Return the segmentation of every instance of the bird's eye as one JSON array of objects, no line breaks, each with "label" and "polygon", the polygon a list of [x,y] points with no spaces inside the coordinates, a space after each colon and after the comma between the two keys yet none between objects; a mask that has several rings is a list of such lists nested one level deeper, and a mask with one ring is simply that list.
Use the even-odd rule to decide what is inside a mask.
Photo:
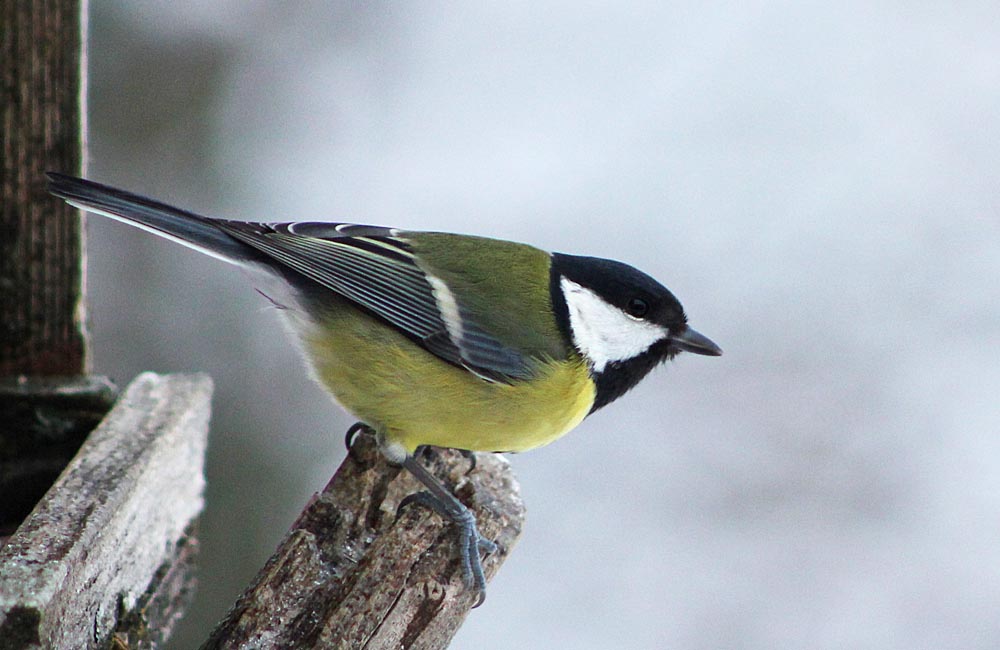
[{"label": "bird's eye", "polygon": [[633,297],[627,302],[626,309],[627,313],[633,317],[637,318],[641,318],[645,316],[649,310],[649,306],[647,302],[641,298]]}]

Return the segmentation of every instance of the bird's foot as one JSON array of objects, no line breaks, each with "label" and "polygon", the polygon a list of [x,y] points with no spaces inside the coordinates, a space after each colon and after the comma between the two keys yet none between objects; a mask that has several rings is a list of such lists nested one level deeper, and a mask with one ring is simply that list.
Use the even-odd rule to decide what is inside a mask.
[{"label": "bird's foot", "polygon": [[479,607],[485,600],[486,578],[479,553],[491,554],[497,550],[497,545],[479,532],[474,515],[471,510],[456,500],[452,503],[438,498],[430,492],[423,491],[406,496],[397,507],[397,516],[405,508],[412,504],[417,504],[432,509],[454,525],[459,543],[459,550],[462,572],[463,583],[467,589],[473,590],[477,595],[477,601],[473,607]]}]

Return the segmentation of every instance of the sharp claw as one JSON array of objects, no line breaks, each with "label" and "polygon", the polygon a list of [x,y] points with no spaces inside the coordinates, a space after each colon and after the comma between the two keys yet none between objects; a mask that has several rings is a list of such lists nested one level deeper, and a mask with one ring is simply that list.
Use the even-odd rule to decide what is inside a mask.
[{"label": "sharp claw", "polygon": [[356,422],[348,429],[345,435],[345,445],[349,456],[356,462],[360,464],[361,460],[354,451],[353,444],[356,438],[360,435],[374,435],[374,431],[369,426],[362,422]]},{"label": "sharp claw", "polygon": [[478,550],[483,552],[488,555],[493,553],[497,551],[498,547],[495,542],[484,537],[480,536],[477,542]]},{"label": "sharp claw", "polygon": [[466,476],[472,472],[476,469],[477,465],[477,458],[474,451],[468,450],[458,450],[461,455],[469,461],[470,465],[469,469],[466,472]]},{"label": "sharp claw", "polygon": [[404,509],[412,504],[417,504],[433,510],[444,517],[450,519],[451,515],[433,495],[426,491],[422,491],[408,495],[401,500],[397,508],[396,515],[398,518]]}]

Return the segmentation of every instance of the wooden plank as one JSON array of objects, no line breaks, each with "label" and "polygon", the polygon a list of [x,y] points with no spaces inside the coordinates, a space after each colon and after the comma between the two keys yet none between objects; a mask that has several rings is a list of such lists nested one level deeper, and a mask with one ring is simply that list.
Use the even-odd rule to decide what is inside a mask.
[{"label": "wooden plank", "polygon": [[75,375],[87,373],[87,355],[84,325],[82,254],[84,247],[82,222],[78,211],[46,194],[46,171],[82,172],[84,96],[85,1],[79,0],[0,0],[0,217],[0,375]]},{"label": "wooden plank", "polygon": [[[378,650],[445,648],[475,602],[476,595],[463,587],[455,556],[456,546],[452,530],[436,513],[414,504],[395,516],[400,499],[422,488],[412,476],[384,463],[370,438],[361,437],[354,443],[354,458],[348,457],[322,493],[313,498],[261,572],[201,649],[206,650],[226,649],[331,648]],[[458,485],[457,495],[474,510],[482,533],[497,542],[498,550],[483,561],[487,577],[491,578],[511,551],[522,530],[525,511],[515,477],[506,459],[497,454],[477,454],[476,468],[469,473],[470,462],[453,451],[429,449],[419,456],[422,463],[449,485]]]},{"label": "wooden plank", "polygon": [[[159,613],[151,619],[141,608],[152,603],[173,602],[172,594],[179,592],[177,577],[163,590],[159,583],[169,582],[171,563],[178,558],[189,559],[195,547],[188,540],[189,529],[203,507],[203,469],[212,384],[206,375],[158,375],[146,372],[135,379],[112,410],[88,438],[72,462],[26,520],[0,550],[0,649],[108,647],[117,629],[120,637],[140,639],[139,647],[153,647],[159,638],[168,634],[172,615]],[[122,631],[130,623],[139,633]]]}]

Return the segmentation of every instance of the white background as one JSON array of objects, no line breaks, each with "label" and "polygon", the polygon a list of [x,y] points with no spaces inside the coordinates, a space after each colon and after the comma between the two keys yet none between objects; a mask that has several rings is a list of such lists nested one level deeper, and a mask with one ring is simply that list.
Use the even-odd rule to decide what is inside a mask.
[{"label": "white background", "polygon": [[[562,251],[622,259],[661,279],[683,302],[694,326],[726,349],[721,359],[684,356],[553,446],[513,458],[530,514],[525,536],[455,640],[455,648],[749,648],[996,648],[1000,643],[1000,216],[1000,7],[996,2],[546,3],[119,2],[92,0],[90,176],[215,215],[259,220],[334,219],[492,235]],[[232,268],[122,226],[91,217],[89,282],[97,369],[125,383],[140,370],[211,372],[217,384],[199,598],[172,647],[196,647],[270,553],[310,494],[321,488],[342,459],[342,434],[351,421],[309,383],[275,316]]]}]

